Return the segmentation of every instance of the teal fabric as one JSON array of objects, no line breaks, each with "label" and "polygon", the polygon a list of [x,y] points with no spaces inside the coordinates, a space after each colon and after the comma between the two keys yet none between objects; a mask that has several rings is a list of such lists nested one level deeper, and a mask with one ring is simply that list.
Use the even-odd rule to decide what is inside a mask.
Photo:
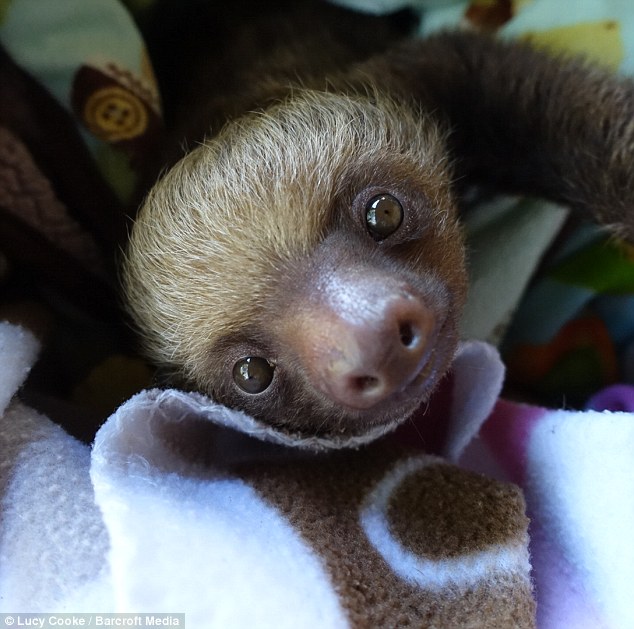
[{"label": "teal fabric", "polygon": [[75,71],[82,63],[111,61],[137,75],[141,74],[141,54],[143,43],[130,15],[118,0],[58,0],[51,2],[40,0],[12,0],[0,25],[0,40],[16,62],[30,72],[64,105],[70,109],[70,91]]},{"label": "teal fabric", "polygon": [[[58,0],[51,2],[40,0],[6,0],[0,7],[0,41],[15,61],[45,86],[64,107],[75,116],[85,139],[104,175],[123,201],[131,195],[135,184],[132,141],[135,137],[130,131],[124,146],[120,137],[106,132],[95,134],[95,128],[82,119],[82,112],[73,107],[73,90],[78,88],[78,76],[81,68],[89,68],[103,75],[103,87],[110,84],[111,107],[127,103],[141,113],[144,120],[138,119],[137,140],[144,134],[152,132],[160,115],[160,108],[157,88],[142,38],[128,10],[117,0]],[[79,89],[86,91],[89,87],[79,85]],[[111,90],[116,86],[120,88],[119,92]]]}]

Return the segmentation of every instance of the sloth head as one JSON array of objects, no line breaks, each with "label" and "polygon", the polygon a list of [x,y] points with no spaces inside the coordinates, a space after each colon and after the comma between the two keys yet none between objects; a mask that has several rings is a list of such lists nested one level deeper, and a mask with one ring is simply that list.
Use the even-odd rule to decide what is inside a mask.
[{"label": "sloth head", "polygon": [[124,295],[151,359],[184,377],[192,387],[277,428],[307,435],[361,434],[373,426],[403,421],[426,399],[451,362],[457,340],[457,323],[466,290],[462,236],[450,192],[450,174],[442,136],[434,122],[405,106],[377,96],[345,96],[305,90],[266,110],[228,123],[220,133],[184,157],[153,187],[132,231],[123,269]]}]

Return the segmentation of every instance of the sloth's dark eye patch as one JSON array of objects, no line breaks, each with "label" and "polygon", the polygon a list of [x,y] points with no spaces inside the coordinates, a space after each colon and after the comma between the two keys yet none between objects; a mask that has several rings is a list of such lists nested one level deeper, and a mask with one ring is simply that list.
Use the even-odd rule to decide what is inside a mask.
[{"label": "sloth's dark eye patch", "polygon": [[366,205],[366,224],[370,233],[375,240],[383,240],[392,234],[398,229],[402,222],[404,217],[404,212],[401,203],[392,195],[385,193],[372,197]]},{"label": "sloth's dark eye patch", "polygon": [[243,391],[249,394],[256,394],[261,393],[269,387],[273,379],[274,371],[274,365],[263,357],[244,357],[237,361],[233,368],[233,379],[237,386]]}]

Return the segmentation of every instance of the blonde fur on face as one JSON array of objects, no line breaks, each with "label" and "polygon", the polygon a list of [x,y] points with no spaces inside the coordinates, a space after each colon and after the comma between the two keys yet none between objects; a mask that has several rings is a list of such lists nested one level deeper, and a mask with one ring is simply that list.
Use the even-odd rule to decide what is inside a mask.
[{"label": "blonde fur on face", "polygon": [[373,21],[347,29],[342,12],[327,3],[287,3],[274,17],[268,5],[251,29],[237,10],[234,33],[213,22],[215,36],[194,47],[196,67],[191,69],[183,56],[167,69],[176,87],[193,78],[189,98],[179,93],[164,151],[168,157],[182,140],[200,139],[210,124],[222,130],[168,171],[150,194],[134,227],[122,271],[125,296],[151,359],[168,368],[189,385],[270,425],[311,432],[355,432],[368,426],[403,421],[427,400],[453,361],[467,281],[464,242],[455,204],[469,205],[472,190],[537,195],[570,205],[629,236],[634,234],[634,172],[627,158],[633,145],[634,85],[574,60],[558,59],[519,43],[464,30],[399,41],[398,26],[379,33]]},{"label": "blonde fur on face", "polygon": [[126,300],[145,341],[147,352],[158,363],[175,367],[195,382],[204,382],[209,349],[221,336],[239,332],[247,321],[256,319],[263,304],[275,289],[280,269],[306,256],[339,220],[336,200],[355,194],[350,181],[366,177],[369,184],[384,162],[393,169],[419,173],[421,187],[425,188],[436,213],[433,223],[439,231],[455,229],[455,219],[448,197],[448,178],[443,142],[436,127],[415,111],[378,95],[350,96],[313,91],[301,91],[263,113],[255,113],[227,125],[219,134],[190,153],[162,178],[150,193],[134,225],[123,268],[123,282]]}]

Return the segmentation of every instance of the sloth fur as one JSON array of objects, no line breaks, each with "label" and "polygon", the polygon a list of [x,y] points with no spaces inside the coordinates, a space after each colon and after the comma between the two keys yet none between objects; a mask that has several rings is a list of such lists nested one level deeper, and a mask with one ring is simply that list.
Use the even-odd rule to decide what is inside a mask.
[{"label": "sloth fur", "polygon": [[[314,71],[290,81],[288,67],[298,41],[282,41],[269,57],[283,60],[281,74],[272,62],[264,73],[261,61],[232,80],[232,93],[216,95],[196,107],[197,116],[185,117],[179,137],[194,138],[206,129],[205,139],[162,176],[147,197],[133,228],[123,268],[124,294],[149,356],[193,387],[274,426],[302,434],[361,433],[371,426],[401,422],[428,398],[451,363],[458,340],[458,323],[466,292],[465,250],[458,211],[463,184],[473,181],[500,189],[544,195],[586,211],[628,238],[634,234],[631,160],[634,131],[634,87],[575,60],[552,59],[521,44],[505,43],[474,33],[447,33],[421,41],[405,41],[376,56],[319,77]],[[394,232],[380,239],[367,230],[368,205],[382,194],[403,207],[403,220]],[[261,357],[271,370],[271,381],[262,391],[246,391],[236,384],[235,366],[246,357]],[[199,119],[206,110],[212,127]]]}]

